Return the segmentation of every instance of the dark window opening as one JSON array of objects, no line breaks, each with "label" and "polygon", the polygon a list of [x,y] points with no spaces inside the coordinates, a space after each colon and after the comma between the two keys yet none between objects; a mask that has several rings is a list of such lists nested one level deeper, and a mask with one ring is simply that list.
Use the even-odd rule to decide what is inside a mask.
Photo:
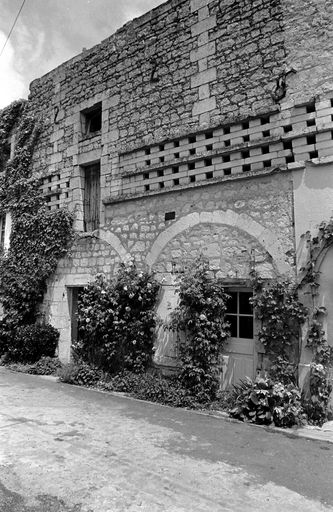
[{"label": "dark window opening", "polygon": [[212,151],[213,149],[213,145],[211,144],[207,145],[206,146],[206,151]]},{"label": "dark window opening", "polygon": [[164,151],[165,147],[162,143],[160,146],[159,144],[159,151]]},{"label": "dark window opening", "polygon": [[188,139],[189,143],[192,144],[196,142],[196,136],[190,136]]},{"label": "dark window opening", "polygon": [[179,141],[175,141],[174,143],[174,147],[179,147]]},{"label": "dark window opening", "polygon": [[267,131],[263,131],[263,137],[269,137],[270,135],[270,130],[265,130]]},{"label": "dark window opening", "polygon": [[231,173],[231,168],[226,168],[228,169],[224,169],[224,175],[230,175]]},{"label": "dark window opening", "polygon": [[241,153],[241,157],[244,159],[248,158],[250,157],[250,153],[247,149],[246,151],[242,151]]},{"label": "dark window opening", "polygon": [[243,165],[242,168],[243,172],[249,172],[251,169],[251,165],[247,164]]},{"label": "dark window opening", "polygon": [[271,160],[267,160],[263,162],[264,169],[265,168],[271,167]]},{"label": "dark window opening", "polygon": [[292,150],[292,141],[284,141],[283,144],[283,149],[286,150]]},{"label": "dark window opening", "polygon": [[312,145],[316,144],[316,136],[314,135],[309,135],[311,136],[307,136],[306,141],[307,139],[307,145]]},{"label": "dark window opening", "polygon": [[225,135],[228,134],[230,134],[230,127],[225,127],[223,130]]},{"label": "dark window opening", "polygon": [[102,103],[98,103],[89,109],[82,111],[83,125],[83,131],[84,135],[88,135],[96,133],[101,130],[102,122]]},{"label": "dark window opening", "polygon": [[316,121],[315,119],[311,119],[306,121],[307,127],[315,126],[316,125]]},{"label": "dark window opening", "polygon": [[150,185],[148,184],[145,185],[145,190],[146,192],[150,190]]},{"label": "dark window opening", "polygon": [[286,157],[286,163],[291,163],[295,162],[295,158],[294,155],[290,155]]},{"label": "dark window opening", "polygon": [[292,129],[292,125],[286,125],[282,128],[284,129],[284,133],[286,133],[291,132],[293,128]]},{"label": "dark window opening", "polygon": [[173,182],[174,185],[179,185],[179,179],[174,179]]},{"label": "dark window opening", "polygon": [[306,106],[306,111],[307,113],[311,113],[316,111],[315,104],[316,103],[313,103]]},{"label": "dark window opening", "polygon": [[174,166],[173,168],[172,166],[172,173],[175,174],[179,172],[179,167],[178,166]]},{"label": "dark window opening", "polygon": [[243,142],[249,142],[250,138],[249,135],[245,135],[244,137],[243,135]]},{"label": "dark window opening", "polygon": [[206,175],[206,179],[212,179],[213,177],[213,172],[211,171],[212,172],[207,172]]},{"label": "dark window opening", "polygon": [[143,175],[143,179],[146,179],[144,180],[149,179],[149,173],[144,173]]},{"label": "dark window opening", "polygon": [[234,291],[228,290],[227,292],[230,298],[227,304],[227,312],[225,318],[225,320],[230,324],[231,338],[253,339],[254,334],[253,323],[253,309],[250,300],[252,297],[252,292]]},{"label": "dark window opening", "polygon": [[261,125],[268,124],[270,121],[270,117],[268,116],[264,117],[261,117],[260,119]]},{"label": "dark window opening", "polygon": [[223,163],[231,162],[230,161],[230,155],[225,155],[221,157],[223,158],[222,159]]},{"label": "dark window opening", "polygon": [[159,184],[159,188],[162,189],[164,188],[164,182],[160,182]]},{"label": "dark window opening", "polygon": [[249,122],[247,121],[245,122],[243,122],[242,125],[242,129],[244,130],[249,129]]},{"label": "dark window opening", "polygon": [[179,153],[174,153],[174,156],[177,160],[179,157]]},{"label": "dark window opening", "polygon": [[151,162],[151,160],[146,160],[145,163],[146,166],[150,166]]},{"label": "dark window opening", "polygon": [[158,177],[163,177],[164,175],[164,170],[158,170],[158,174],[157,172]]},{"label": "dark window opening", "polygon": [[318,151],[314,150],[316,151],[311,151],[309,154],[310,159],[318,158]]},{"label": "dark window opening", "polygon": [[211,166],[212,164],[212,159],[210,158],[208,158],[204,160],[204,164],[207,168],[207,166]]},{"label": "dark window opening", "polygon": [[164,163],[165,159],[165,157],[163,156],[159,158],[159,162],[162,163]]},{"label": "dark window opening", "polygon": [[145,155],[150,155],[151,151],[150,148],[146,148],[145,151]]},{"label": "dark window opening", "polygon": [[188,170],[194,170],[195,168],[195,163],[189,163],[188,166]]},{"label": "dark window opening", "polygon": [[100,220],[100,163],[84,167],[84,231],[89,232],[98,229]]},{"label": "dark window opening", "polygon": [[189,154],[192,156],[196,154],[196,149],[195,148],[191,148],[189,151]]},{"label": "dark window opening", "polygon": [[231,143],[231,141],[229,140],[225,140],[224,143],[225,148],[226,147],[230,147]]},{"label": "dark window opening", "polygon": [[213,132],[209,132],[205,133],[205,139],[209,139],[213,138]]},{"label": "dark window opening", "polygon": [[192,176],[190,176],[190,183],[194,183],[196,180],[196,176],[194,175]]},{"label": "dark window opening", "polygon": [[165,215],[165,221],[174,220],[176,215],[175,216],[175,211],[171,211],[173,212],[166,212]]},{"label": "dark window opening", "polygon": [[269,147],[268,145],[266,146],[262,146],[261,149],[261,153],[264,154],[268,154],[270,150],[269,151]]}]

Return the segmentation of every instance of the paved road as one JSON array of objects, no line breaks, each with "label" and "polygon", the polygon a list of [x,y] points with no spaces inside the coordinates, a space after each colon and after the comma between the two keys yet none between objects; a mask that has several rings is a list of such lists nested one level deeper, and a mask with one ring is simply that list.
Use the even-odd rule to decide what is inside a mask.
[{"label": "paved road", "polygon": [[333,444],[291,438],[256,427],[229,422],[188,411],[174,409],[77,388],[32,376],[12,373],[0,367],[0,512],[7,512],[220,512],[286,512],[333,511]]}]

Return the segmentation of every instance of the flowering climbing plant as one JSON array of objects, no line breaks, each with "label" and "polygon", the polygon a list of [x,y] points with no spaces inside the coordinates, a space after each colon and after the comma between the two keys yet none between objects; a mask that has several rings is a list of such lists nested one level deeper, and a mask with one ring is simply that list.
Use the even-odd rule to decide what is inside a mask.
[{"label": "flowering climbing plant", "polygon": [[121,265],[115,279],[110,281],[100,274],[96,276],[95,281],[88,285],[79,299],[78,310],[78,326],[79,336],[74,346],[74,352],[85,361],[111,373],[116,373],[125,369],[137,372],[145,371],[152,358],[157,315],[156,317],[156,303],[159,290],[159,285],[152,274],[138,270],[134,261],[131,260]]}]

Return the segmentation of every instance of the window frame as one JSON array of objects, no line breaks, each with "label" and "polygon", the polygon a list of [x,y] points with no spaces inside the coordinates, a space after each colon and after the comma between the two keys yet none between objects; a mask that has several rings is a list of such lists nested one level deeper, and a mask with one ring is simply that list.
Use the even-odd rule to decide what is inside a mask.
[{"label": "window frame", "polygon": [[[255,339],[255,316],[253,306],[251,314],[247,313],[240,313],[240,294],[243,293],[249,294],[253,296],[253,292],[250,288],[240,287],[231,287],[225,288],[225,292],[230,296],[232,292],[237,294],[237,308],[235,313],[230,313],[228,310],[228,302],[227,305],[227,309],[224,315],[226,323],[228,321],[228,317],[233,316],[231,317],[236,317],[237,321],[237,336],[230,336],[230,340],[243,340],[241,341],[251,340],[251,341]],[[239,337],[240,331],[240,318],[252,318],[252,337]]]}]

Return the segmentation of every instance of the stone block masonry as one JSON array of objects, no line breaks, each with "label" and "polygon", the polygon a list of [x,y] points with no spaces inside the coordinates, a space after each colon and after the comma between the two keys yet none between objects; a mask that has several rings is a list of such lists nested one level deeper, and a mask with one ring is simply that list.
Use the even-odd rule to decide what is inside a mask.
[{"label": "stone block masonry", "polygon": [[[266,278],[279,274],[295,275],[295,204],[301,203],[295,191],[295,181],[300,191],[308,184],[299,178],[301,169],[329,164],[333,154],[333,103],[331,89],[333,38],[333,12],[326,0],[170,0],[143,16],[128,23],[110,37],[32,83],[29,101],[32,110],[43,114],[44,128],[34,156],[33,170],[42,180],[42,187],[50,209],[66,206],[76,213],[75,229],[81,234],[69,257],[60,263],[54,280],[50,283],[44,306],[54,324],[60,326],[63,358],[67,358],[71,337],[70,315],[71,287],[85,286],[98,271],[113,275],[121,261],[130,255],[135,257],[139,265],[151,267],[169,286],[173,265],[179,265],[204,253],[209,259],[211,268],[224,278],[245,283],[254,264]],[[94,167],[100,195],[97,229],[82,236],[85,226],[88,173]],[[329,199],[325,211],[332,210]]]}]

